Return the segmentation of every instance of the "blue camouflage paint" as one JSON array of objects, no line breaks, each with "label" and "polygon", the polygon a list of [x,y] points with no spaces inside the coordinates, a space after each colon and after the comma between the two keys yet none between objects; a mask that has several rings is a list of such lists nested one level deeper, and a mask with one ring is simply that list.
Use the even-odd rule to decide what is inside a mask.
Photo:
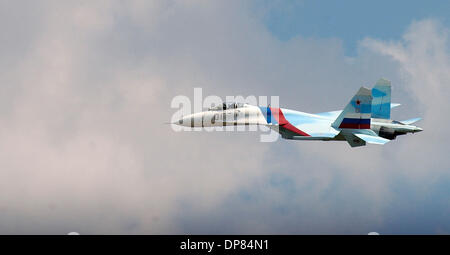
[{"label": "blue camouflage paint", "polygon": [[388,94],[378,89],[374,88],[372,90],[372,95],[374,98],[377,97],[382,97],[387,95]]},{"label": "blue camouflage paint", "polygon": [[390,119],[390,115],[391,103],[389,102],[390,103],[373,104],[372,107],[372,116],[373,118],[377,118]]},{"label": "blue camouflage paint", "polygon": [[325,123],[329,123],[329,120],[324,119],[320,119],[314,118],[310,116],[305,116],[305,114],[303,113],[291,110],[282,109],[284,116],[288,122],[295,126],[303,124],[308,124]]},{"label": "blue camouflage paint", "polygon": [[390,81],[383,79],[379,79],[381,80],[378,80],[375,86],[371,91],[373,99],[372,100],[372,117],[375,118],[390,119],[391,99],[391,88]]},{"label": "blue camouflage paint", "polygon": [[359,110],[359,113],[371,113],[372,111],[372,104],[361,103],[358,105],[356,101],[358,100],[355,100],[351,102],[351,103],[354,108]]}]

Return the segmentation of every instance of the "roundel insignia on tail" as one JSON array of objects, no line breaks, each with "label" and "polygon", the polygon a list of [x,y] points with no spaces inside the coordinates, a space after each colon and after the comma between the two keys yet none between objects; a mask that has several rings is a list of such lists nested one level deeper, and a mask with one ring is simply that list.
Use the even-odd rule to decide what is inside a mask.
[{"label": "roundel insignia on tail", "polygon": [[361,87],[356,94],[347,105],[341,113],[333,123],[332,126],[337,128],[346,129],[370,129],[372,100],[371,90]]}]

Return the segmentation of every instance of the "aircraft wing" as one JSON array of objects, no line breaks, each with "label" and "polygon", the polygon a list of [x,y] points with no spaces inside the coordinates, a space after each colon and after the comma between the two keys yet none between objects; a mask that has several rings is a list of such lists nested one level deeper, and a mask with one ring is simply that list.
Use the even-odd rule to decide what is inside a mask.
[{"label": "aircraft wing", "polygon": [[[320,116],[324,118],[331,119],[335,119],[341,114],[342,110],[336,110],[338,111],[323,112],[314,114]],[[392,109],[401,105],[402,104],[396,103],[391,103],[390,106],[391,110]]]},{"label": "aircraft wing", "polygon": [[324,118],[329,119],[335,120],[333,119],[335,119],[341,114],[342,110],[337,110],[339,111],[336,111],[324,112],[314,114]]},{"label": "aircraft wing", "polygon": [[390,106],[391,110],[392,109],[396,107],[402,105],[398,103],[391,103]]},{"label": "aircraft wing", "polygon": [[416,122],[421,120],[421,118],[414,118],[412,119],[411,119],[400,121],[402,123],[408,125],[410,125]]}]

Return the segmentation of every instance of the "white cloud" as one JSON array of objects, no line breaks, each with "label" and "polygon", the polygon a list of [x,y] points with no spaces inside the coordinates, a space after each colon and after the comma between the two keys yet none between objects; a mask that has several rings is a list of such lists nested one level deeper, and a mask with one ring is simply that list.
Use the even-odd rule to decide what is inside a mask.
[{"label": "white cloud", "polygon": [[[344,56],[340,40],[333,39],[306,39],[298,36],[287,42],[280,42],[267,31],[260,20],[238,3],[167,1],[118,1],[67,3],[49,1],[23,21],[5,13],[0,20],[2,24],[14,21],[18,28],[26,24],[24,32],[12,31],[13,42],[0,50],[5,57],[1,60],[0,141],[0,229],[5,233],[67,233],[73,231],[83,233],[243,233],[309,233],[354,233],[375,231],[370,226],[382,226],[398,196],[391,180],[408,176],[414,182],[422,178],[447,178],[445,151],[436,154],[435,143],[445,149],[445,130],[436,130],[433,123],[448,112],[448,107],[441,104],[448,94],[448,32],[435,21],[415,22],[406,33],[403,42],[385,42],[373,39],[363,40],[359,55],[351,59]],[[260,144],[257,134],[204,132],[174,133],[165,124],[173,112],[170,106],[171,98],[179,94],[192,95],[194,87],[204,87],[204,94],[231,95],[280,95],[282,107],[311,111],[326,111],[340,108],[362,82],[372,82],[388,73],[396,86],[401,86],[411,94],[399,98],[406,100],[416,99],[423,111],[425,132],[415,136],[403,137],[384,147],[371,147],[355,150],[342,143],[308,143],[281,141],[274,144]],[[435,183],[435,179],[423,183],[423,190]],[[13,9],[25,9],[18,3]],[[403,107],[415,102],[405,101]],[[420,149],[410,151],[420,143]]]},{"label": "white cloud", "polygon": [[[414,102],[422,112],[423,121],[419,123],[426,131],[414,137],[414,140],[418,140],[421,144],[412,151],[409,143],[399,152],[403,156],[409,154],[411,158],[422,159],[421,164],[408,168],[404,168],[408,175],[423,182],[423,177],[429,176],[431,171],[435,174],[441,174],[445,173],[449,163],[445,159],[445,150],[442,150],[449,141],[447,131],[440,125],[446,122],[445,117],[450,111],[450,106],[445,103],[450,94],[450,71],[449,31],[438,22],[433,20],[423,20],[412,24],[403,36],[403,40],[399,42],[385,42],[373,39],[365,39],[362,44],[373,51],[391,58],[400,64],[400,74],[402,78],[400,85],[414,97]],[[430,168],[428,163],[439,164]]]}]

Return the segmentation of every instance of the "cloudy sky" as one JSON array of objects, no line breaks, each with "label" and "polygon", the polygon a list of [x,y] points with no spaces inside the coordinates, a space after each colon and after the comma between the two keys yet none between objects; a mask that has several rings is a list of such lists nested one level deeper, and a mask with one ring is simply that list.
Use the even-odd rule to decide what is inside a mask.
[{"label": "cloudy sky", "polygon": [[[384,234],[450,234],[450,160],[447,150],[450,141],[447,128],[450,124],[450,78],[449,3],[414,1],[378,1],[374,3],[323,1],[184,1],[179,0],[143,1],[5,1],[0,3],[0,234],[64,234],[74,231],[84,234],[364,234],[374,231]],[[311,112],[331,111],[341,109],[361,85],[372,86],[380,76],[390,79],[393,85],[393,102],[403,104],[391,114],[399,120],[422,116],[424,132],[400,137],[384,146],[351,147],[345,142],[305,142],[282,140],[272,143],[259,143],[259,132],[175,132],[165,124],[177,110],[170,107],[171,101],[177,94],[193,98],[194,87],[202,87],[204,95],[232,96],[236,95],[279,96],[282,107]]]}]

